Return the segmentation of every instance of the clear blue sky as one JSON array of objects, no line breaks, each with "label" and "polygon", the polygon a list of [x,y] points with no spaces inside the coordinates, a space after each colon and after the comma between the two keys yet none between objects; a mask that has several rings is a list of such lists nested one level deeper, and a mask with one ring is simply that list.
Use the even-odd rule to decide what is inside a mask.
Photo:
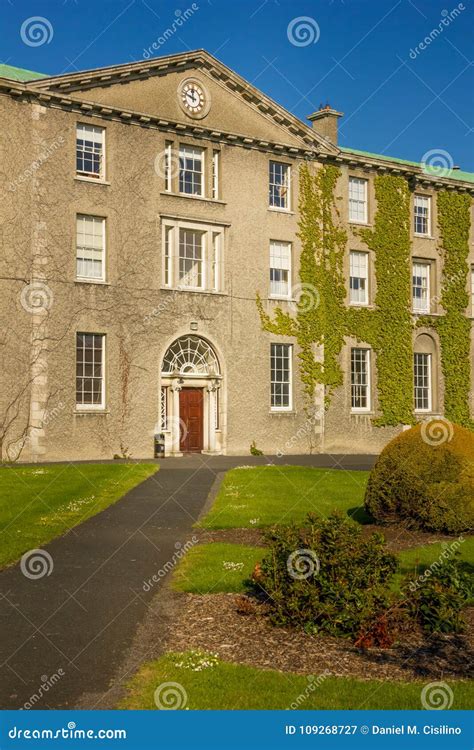
[{"label": "clear blue sky", "polygon": [[[341,124],[340,145],[416,160],[432,149],[447,151],[461,168],[474,172],[474,43],[474,0],[465,0],[460,4],[451,0],[196,0],[192,14],[153,55],[204,48],[302,119],[327,101],[345,114]],[[193,4],[191,0],[0,0],[0,20],[2,32],[1,62],[53,74],[141,60],[145,51]],[[46,18],[53,32],[47,30],[49,41],[35,47],[22,41],[21,24],[34,16]],[[418,46],[434,29],[438,31],[423,51]],[[293,22],[293,37],[288,24],[305,15],[306,22]]]}]

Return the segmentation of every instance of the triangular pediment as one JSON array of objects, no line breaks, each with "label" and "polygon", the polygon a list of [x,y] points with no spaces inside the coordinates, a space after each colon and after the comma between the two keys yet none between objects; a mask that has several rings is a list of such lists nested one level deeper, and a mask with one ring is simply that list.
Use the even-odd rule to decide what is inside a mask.
[{"label": "triangular pediment", "polygon": [[[63,94],[74,99],[98,103],[106,107],[122,108],[130,112],[139,112],[166,120],[199,126],[258,139],[282,143],[298,148],[307,148],[325,154],[338,154],[338,148],[205,51],[199,51],[152,59],[141,62],[52,77],[29,83],[29,87]],[[207,112],[190,114],[184,107],[182,97],[183,86],[188,80],[196,81],[203,93]]]}]

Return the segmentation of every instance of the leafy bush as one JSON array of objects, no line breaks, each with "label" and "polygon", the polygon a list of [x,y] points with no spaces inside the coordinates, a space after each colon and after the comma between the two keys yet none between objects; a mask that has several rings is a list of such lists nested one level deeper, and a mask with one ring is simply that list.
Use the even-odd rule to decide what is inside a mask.
[{"label": "leafy bush", "polygon": [[389,580],[397,567],[396,557],[386,550],[383,536],[375,532],[370,538],[362,538],[361,527],[335,514],[324,520],[310,515],[302,526],[276,526],[266,533],[266,540],[270,548],[268,554],[254,572],[254,585],[268,603],[272,622],[278,625],[302,626],[309,632],[325,632],[333,635],[356,636],[365,623],[373,620],[387,609],[390,602]]},{"label": "leafy bush", "polygon": [[464,631],[465,624],[462,614],[462,610],[470,601],[474,593],[472,577],[459,558],[459,551],[451,558],[443,561],[438,566],[433,566],[418,577],[411,575],[406,578],[402,586],[402,592],[410,618],[419,623],[423,630],[430,633],[435,632],[449,633]]},{"label": "leafy bush", "polygon": [[389,443],[382,452],[369,478],[365,499],[366,510],[379,521],[387,523],[405,521],[414,526],[425,529],[455,534],[472,529],[474,525],[474,433],[465,428],[440,421],[416,426],[402,433]]}]

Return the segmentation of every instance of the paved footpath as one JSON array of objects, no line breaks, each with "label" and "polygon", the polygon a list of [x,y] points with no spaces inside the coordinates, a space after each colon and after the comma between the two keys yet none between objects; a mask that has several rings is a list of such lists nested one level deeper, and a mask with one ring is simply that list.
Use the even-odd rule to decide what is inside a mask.
[{"label": "paved footpath", "polygon": [[[266,458],[190,456],[179,459],[165,459],[159,472],[128,493],[114,505],[44,547],[54,560],[52,575],[35,580],[24,577],[18,564],[0,573],[0,709],[20,708],[29,702],[37,708],[73,708],[85,694],[107,692],[114,675],[124,661],[138,627],[144,619],[151,600],[160,591],[160,584],[143,588],[145,582],[164,568],[176,552],[192,535],[192,526],[201,512],[217,474],[235,466],[268,463]],[[375,458],[370,456],[327,456],[317,455],[270,460],[274,463],[283,463],[356,469],[370,468]],[[51,685],[39,699],[35,698],[46,681]]]}]

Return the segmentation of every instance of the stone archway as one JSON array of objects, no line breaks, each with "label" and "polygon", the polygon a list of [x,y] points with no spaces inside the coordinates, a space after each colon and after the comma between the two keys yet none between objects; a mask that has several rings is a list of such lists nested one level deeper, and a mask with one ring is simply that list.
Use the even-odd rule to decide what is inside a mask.
[{"label": "stone archway", "polygon": [[165,450],[168,455],[180,455],[184,452],[199,452],[213,454],[222,453],[221,406],[219,395],[222,379],[221,367],[215,350],[207,340],[197,335],[189,334],[177,338],[168,348],[163,358],[161,370],[161,419],[162,429],[165,435]]}]

